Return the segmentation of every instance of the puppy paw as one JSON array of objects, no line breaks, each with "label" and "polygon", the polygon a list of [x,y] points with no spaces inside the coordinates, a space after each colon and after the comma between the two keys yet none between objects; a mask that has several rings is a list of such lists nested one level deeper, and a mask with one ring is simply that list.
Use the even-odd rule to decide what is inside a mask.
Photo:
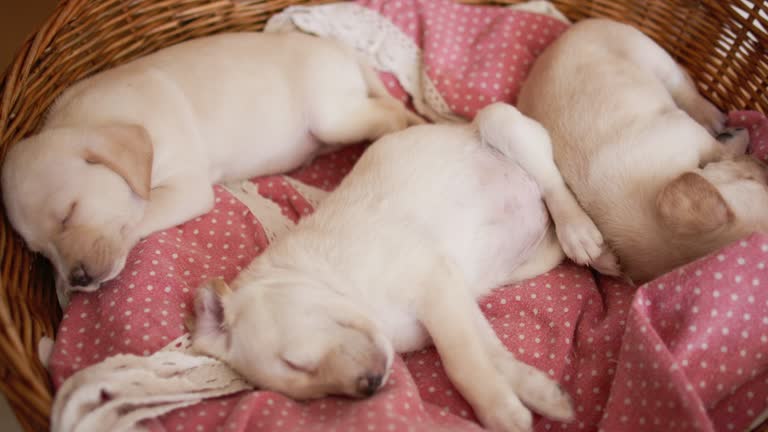
[{"label": "puppy paw", "polygon": [[614,253],[608,249],[606,245],[603,246],[603,252],[596,259],[591,262],[591,266],[603,275],[612,276],[621,276],[621,268],[618,259]]},{"label": "puppy paw", "polygon": [[711,103],[702,97],[700,97],[698,101],[692,104],[687,111],[690,116],[697,122],[707,129],[713,136],[718,134],[724,129],[727,118],[727,116]]},{"label": "puppy paw", "polygon": [[498,355],[494,360],[498,369],[523,403],[535,411],[549,418],[560,421],[571,421],[574,417],[574,411],[570,397],[560,385],[545,373],[529,365],[519,361],[506,352],[503,357]]},{"label": "puppy paw", "polygon": [[558,384],[552,381],[550,385],[541,389],[534,395],[541,399],[535,401],[538,405],[534,405],[533,397],[523,399],[526,403],[534,407],[537,412],[551,419],[563,422],[571,422],[575,417],[575,412],[572,400],[569,394]]},{"label": "puppy paw", "polygon": [[528,432],[532,430],[532,414],[521,402],[513,392],[505,396],[501,396],[495,399],[493,403],[484,405],[475,409],[475,413],[482,424],[487,430],[495,432]]},{"label": "puppy paw", "polygon": [[532,366],[518,360],[505,350],[498,350],[492,358],[495,366],[515,393],[524,404],[533,410],[549,418],[560,421],[568,421],[574,419],[574,411],[570,397],[560,385],[547,374]]},{"label": "puppy paw", "polygon": [[521,371],[521,376],[517,378],[516,392],[523,402],[537,412],[548,418],[560,421],[569,421],[573,419],[575,414],[570,396],[557,382],[553,380],[545,373],[529,365],[526,365]]},{"label": "puppy paw", "polygon": [[564,221],[556,225],[556,234],[565,254],[572,260],[581,265],[589,265],[603,253],[603,239],[602,235],[590,217],[586,215],[583,211],[574,212]]},{"label": "puppy paw", "polygon": [[732,157],[742,155],[747,152],[750,142],[750,138],[748,130],[745,128],[726,128],[716,136],[717,140],[721,142],[726,149],[728,155]]}]

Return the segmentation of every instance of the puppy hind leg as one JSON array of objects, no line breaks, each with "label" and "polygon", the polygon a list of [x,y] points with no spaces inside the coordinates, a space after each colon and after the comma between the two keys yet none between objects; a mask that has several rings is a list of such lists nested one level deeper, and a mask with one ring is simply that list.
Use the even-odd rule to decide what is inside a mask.
[{"label": "puppy hind leg", "polygon": [[602,255],[611,253],[604,244],[602,236],[590,217],[586,214],[566,184],[554,162],[551,142],[547,131],[537,122],[523,115],[512,106],[501,103],[495,103],[484,108],[477,115],[473,123],[478,129],[483,142],[518,164],[529,174],[538,185],[556,228],[556,233],[565,254],[574,261],[580,264],[590,264]]},{"label": "puppy hind leg", "polygon": [[344,103],[335,105],[332,109],[319,110],[313,116],[310,126],[311,133],[320,141],[326,145],[344,145],[369,140],[375,140],[388,133],[399,131],[407,127],[408,120],[404,113],[398,111],[391,101],[386,98],[374,98],[372,99],[363,99],[341,106]]},{"label": "puppy hind leg", "polygon": [[640,68],[645,69],[658,78],[671,95],[677,106],[687,113],[713,135],[718,133],[724,128],[726,117],[721,111],[699,93],[694,82],[686,70],[680,65],[660,46],[650,38],[638,30],[633,29],[634,36],[626,39],[620,39],[620,55],[626,58]]},{"label": "puppy hind leg", "polygon": [[407,109],[402,103],[389,93],[379,76],[377,71],[372,68],[363,58],[358,57],[358,64],[363,78],[368,89],[369,95],[374,99],[379,100],[385,104],[390,105],[394,111],[406,117],[408,126],[426,123],[421,117]]},{"label": "puppy hind leg", "polygon": [[474,409],[476,414],[485,427],[494,431],[517,432],[530,431],[532,422],[532,415],[504,380],[499,380],[499,373],[478,335],[473,316],[480,313],[476,300],[472,297],[463,277],[454,266],[447,263],[436,267],[422,283],[422,291],[416,308],[420,319],[431,337],[445,367],[446,372],[453,383]]},{"label": "puppy hind leg", "polygon": [[663,68],[661,67],[657,75],[670,93],[677,106],[690,115],[694,120],[705,128],[710,134],[715,135],[724,129],[728,117],[722,112],[718,108],[699,93],[690,75],[665,52],[661,50],[666,57],[663,61],[660,58],[659,61],[665,63]]}]

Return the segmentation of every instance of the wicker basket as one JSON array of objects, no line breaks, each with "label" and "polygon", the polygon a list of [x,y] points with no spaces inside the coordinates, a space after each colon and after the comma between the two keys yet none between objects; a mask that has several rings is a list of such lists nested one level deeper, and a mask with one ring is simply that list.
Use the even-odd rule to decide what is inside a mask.
[{"label": "wicker basket", "polygon": [[[21,48],[0,82],[0,157],[4,157],[9,146],[36,130],[46,110],[63,89],[84,77],[180,41],[224,31],[260,30],[270,16],[291,4],[304,0],[64,0],[44,25]],[[723,109],[750,108],[768,112],[768,7],[763,0],[552,0],[568,17],[575,20],[593,16],[610,17],[636,25],[660,43],[689,70],[705,95]],[[57,305],[51,270],[46,260],[30,253],[3,217],[0,229],[0,387],[9,400],[24,428],[30,431],[47,430],[52,396],[48,377],[37,356],[37,342],[42,335],[53,336],[62,314]],[[470,0],[469,3],[487,3],[481,0]],[[521,0],[506,0],[507,4]]]}]

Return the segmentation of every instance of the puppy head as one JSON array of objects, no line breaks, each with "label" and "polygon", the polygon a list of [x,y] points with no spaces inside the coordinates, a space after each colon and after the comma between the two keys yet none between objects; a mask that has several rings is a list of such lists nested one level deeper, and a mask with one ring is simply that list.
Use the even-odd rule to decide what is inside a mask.
[{"label": "puppy head", "polygon": [[4,204],[11,223],[24,239],[31,250],[41,253],[52,261],[60,278],[67,280],[73,289],[90,290],[98,288],[99,284],[116,276],[122,269],[129,250],[138,240],[132,232],[143,216],[145,203],[149,195],[152,160],[152,145],[146,132],[142,127],[131,125],[114,125],[94,128],[60,128],[50,129],[19,142],[10,149],[3,165],[2,180]]},{"label": "puppy head", "polygon": [[228,364],[256,386],[283,393],[295,399],[309,399],[332,395],[363,397],[371,395],[385,383],[394,354],[390,342],[381,334],[373,323],[360,313],[356,306],[332,290],[318,288],[313,281],[295,279],[279,281],[255,281],[233,292],[223,281],[217,281],[204,285],[199,289],[195,305],[195,323],[193,333],[193,346],[196,350],[220,359]]},{"label": "puppy head", "polygon": [[698,258],[756,231],[768,232],[768,172],[764,164],[752,156],[739,156],[733,159],[710,163],[699,169],[685,173],[668,183],[658,195],[656,203],[660,220],[675,243],[683,245],[690,254],[690,259]]}]

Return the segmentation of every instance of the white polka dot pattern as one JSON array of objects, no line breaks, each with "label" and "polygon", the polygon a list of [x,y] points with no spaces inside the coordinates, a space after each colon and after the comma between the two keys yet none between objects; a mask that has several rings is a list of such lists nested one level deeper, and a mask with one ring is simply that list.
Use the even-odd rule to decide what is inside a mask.
[{"label": "white polka dot pattern", "polygon": [[374,10],[387,17],[402,31],[414,40],[422,49],[425,70],[454,113],[472,119],[478,110],[491,102],[502,101],[514,103],[519,89],[536,56],[568,27],[565,23],[543,15],[500,8],[469,6],[445,1],[423,0],[365,0],[358,3]]},{"label": "white polka dot pattern", "polygon": [[605,430],[640,430],[644,428],[687,430],[744,430],[755,416],[765,409],[768,396],[768,294],[761,280],[767,277],[763,264],[768,258],[768,235],[754,235],[694,264],[681,268],[639,288],[629,309],[627,325],[617,357],[616,373],[606,405],[608,414],[602,419],[600,426]]},{"label": "white polka dot pattern", "polygon": [[[768,237],[756,235],[637,289],[613,279],[596,276],[568,262],[541,277],[496,290],[479,303],[509,351],[559,380],[573,398],[578,418],[568,425],[536,417],[535,431],[708,430],[742,430],[768,406],[768,293],[767,289]],[[211,213],[148,238],[133,250],[123,275],[94,293],[74,295],[62,322],[50,363],[55,386],[76,371],[116,353],[151,354],[182,334],[184,319],[190,314],[193,291],[202,280],[220,275],[229,280],[269,244],[259,221],[224,189],[216,187],[216,207]],[[248,392],[205,402],[173,412],[146,425],[153,431],[423,431],[443,427],[465,431],[481,430],[471,410],[447,378],[434,348],[397,358],[391,380],[375,397],[358,402],[336,397],[301,404],[271,392]],[[512,101],[535,55],[566,28],[564,24],[552,19],[506,9],[460,6],[441,1],[373,0],[360,3],[385,15],[422,47],[430,76],[456,113],[470,118],[481,106],[496,100]],[[363,151],[358,145],[318,159],[311,166],[290,174],[293,179],[323,190],[332,190]],[[282,175],[255,179],[260,194],[279,205],[284,215],[294,221],[311,211],[317,194],[307,197]],[[756,112],[732,113],[731,124],[749,126],[754,149],[764,159],[767,153],[768,121]],[[387,87],[402,100],[407,96],[391,75],[382,74]]]}]

